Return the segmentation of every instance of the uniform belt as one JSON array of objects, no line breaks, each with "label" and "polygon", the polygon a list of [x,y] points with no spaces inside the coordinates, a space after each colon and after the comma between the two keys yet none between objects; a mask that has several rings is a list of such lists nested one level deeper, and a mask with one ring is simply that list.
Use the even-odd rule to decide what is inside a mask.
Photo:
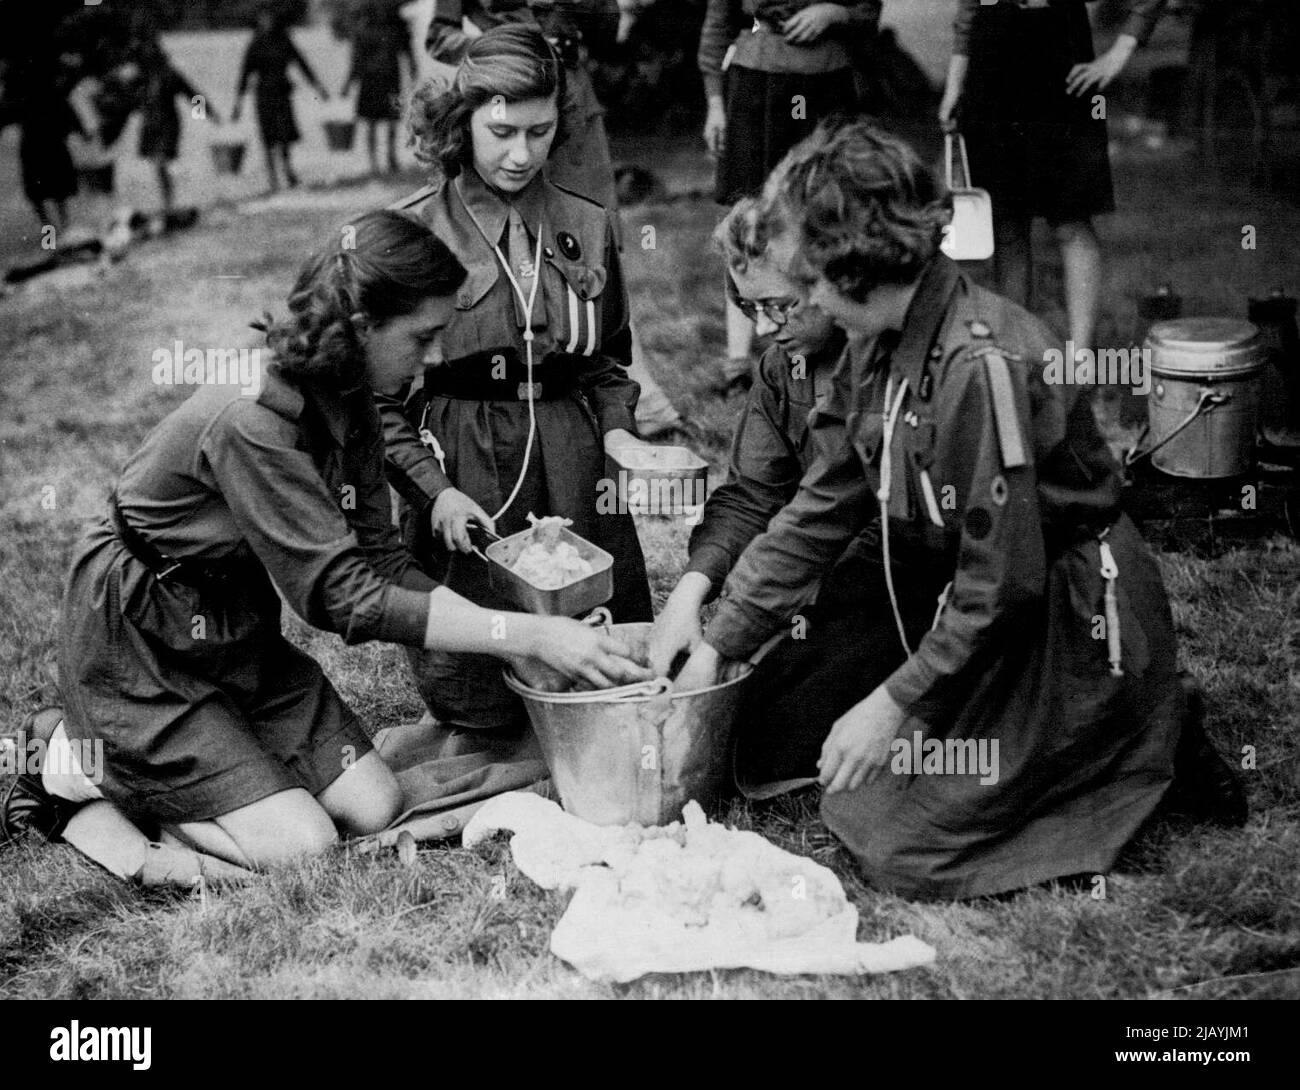
[{"label": "uniform belt", "polygon": [[1036,9],[1043,9],[1053,6],[1058,6],[1060,0],[982,0],[981,6],[1013,7],[1027,10]]},{"label": "uniform belt", "polygon": [[190,558],[175,558],[161,552],[127,522],[115,496],[110,499],[110,520],[115,533],[130,554],[152,572],[159,581],[172,581],[200,589],[209,589],[236,575],[247,575],[256,562],[249,557],[236,557],[225,560],[203,562]]},{"label": "uniform belt", "polygon": [[[436,368],[425,372],[424,388],[429,396],[441,396],[454,399],[485,401],[526,401],[529,397],[529,385],[526,367],[508,366],[504,377],[493,379],[490,367],[477,368],[471,371],[447,367]],[[534,366],[533,370],[532,397],[536,401],[559,400],[569,396],[575,387],[574,377],[559,370]]]}]

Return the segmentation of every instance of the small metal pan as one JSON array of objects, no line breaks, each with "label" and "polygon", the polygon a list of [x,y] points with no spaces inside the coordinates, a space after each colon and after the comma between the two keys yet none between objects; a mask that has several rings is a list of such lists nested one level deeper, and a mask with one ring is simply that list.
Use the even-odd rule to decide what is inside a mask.
[{"label": "small metal pan", "polygon": [[680,515],[698,506],[706,498],[708,464],[689,448],[678,446],[656,446],[652,448],[634,447],[610,452],[607,457],[609,471],[617,482],[621,497],[625,497],[629,510],[639,513],[667,515]]},{"label": "small metal pan", "polygon": [[587,613],[613,598],[612,571],[614,559],[612,555],[566,528],[560,530],[560,540],[570,543],[582,558],[593,566],[593,574],[555,589],[540,588],[511,570],[520,554],[534,539],[531,528],[502,539],[474,522],[469,529],[496,539],[483,550],[475,546],[475,551],[488,565],[492,587],[525,611],[544,615],[573,617]]}]

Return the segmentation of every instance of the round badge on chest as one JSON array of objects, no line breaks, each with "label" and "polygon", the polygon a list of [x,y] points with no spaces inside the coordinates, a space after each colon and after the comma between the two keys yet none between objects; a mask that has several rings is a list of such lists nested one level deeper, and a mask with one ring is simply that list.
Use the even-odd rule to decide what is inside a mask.
[{"label": "round badge on chest", "polygon": [[574,235],[566,231],[560,231],[556,237],[556,242],[563,257],[571,261],[577,261],[581,256],[581,248],[577,239]]}]

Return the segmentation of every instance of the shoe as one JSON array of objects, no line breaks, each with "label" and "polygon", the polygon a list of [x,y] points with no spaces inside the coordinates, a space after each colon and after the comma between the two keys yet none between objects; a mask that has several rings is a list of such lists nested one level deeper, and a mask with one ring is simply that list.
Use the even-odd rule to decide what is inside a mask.
[{"label": "shoe", "polygon": [[[48,841],[57,840],[70,817],[77,811],[79,805],[53,797],[44,788],[40,770],[33,771],[24,767],[6,793],[0,808],[0,844],[15,842],[31,832],[37,832]],[[21,732],[27,742],[38,739],[47,746],[57,727],[63,722],[64,714],[62,708],[45,708],[32,714],[24,723]]]},{"label": "shoe", "polygon": [[1205,708],[1203,694],[1194,680],[1185,674],[1181,680],[1187,699],[1187,711],[1175,756],[1174,781],[1163,803],[1165,811],[1222,826],[1239,827],[1246,823],[1249,811],[1244,787],[1240,778],[1213,747],[1204,729]]}]

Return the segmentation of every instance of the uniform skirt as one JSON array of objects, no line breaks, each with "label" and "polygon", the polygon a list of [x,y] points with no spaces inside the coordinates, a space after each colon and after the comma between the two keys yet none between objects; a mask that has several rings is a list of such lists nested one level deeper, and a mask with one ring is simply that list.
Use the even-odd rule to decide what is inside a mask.
[{"label": "uniform skirt", "polygon": [[76,557],[65,593],[60,630],[60,680],[69,737],[104,745],[102,793],[135,821],[176,823],[211,819],[284,790],[300,787],[317,796],[371,746],[359,721],[312,659],[288,643],[280,633],[280,603],[265,570],[254,561],[210,591],[156,578],[121,542],[106,521],[94,529]]},{"label": "uniform skirt", "polygon": [[[1117,584],[1123,677],[1110,672],[1106,640],[1094,638],[1096,617],[1105,614],[1098,543],[1090,538],[1064,548],[1051,565],[1037,616],[1004,633],[975,688],[948,722],[907,719],[898,735],[909,753],[894,750],[880,775],[856,789],[823,796],[821,812],[827,827],[850,849],[871,884],[907,897],[949,899],[992,895],[1071,875],[1108,873],[1127,842],[1153,813],[1173,779],[1174,754],[1188,707],[1176,668],[1172,621],[1158,567],[1131,521],[1124,515],[1107,535],[1120,573]],[[817,753],[835,718],[864,697],[905,661],[879,565],[863,564],[862,594],[849,609],[810,617],[805,645],[777,647],[754,674],[763,689],[747,698],[751,708],[764,700],[785,710],[787,737],[772,712],[738,726],[736,766],[743,787],[762,789],[762,780],[814,776]],[[909,642],[914,648],[934,621],[936,584],[953,569],[951,555],[926,552],[923,536],[896,525],[895,550],[911,560],[894,578]],[[961,761],[927,767],[923,746],[933,739],[961,754]],[[979,773],[981,747],[993,775]],[[857,686],[843,678],[858,670]]]},{"label": "uniform skirt", "polygon": [[287,145],[298,141],[301,135],[297,125],[292,104],[291,90],[287,85],[283,90],[270,88],[258,91],[256,98],[256,109],[260,135],[264,145]]},{"label": "uniform skirt", "polygon": [[143,113],[138,146],[138,153],[141,158],[147,159],[162,158],[167,161],[174,161],[178,158],[181,133],[181,121],[172,102],[157,106],[152,106]]},{"label": "uniform skirt", "polygon": [[[724,73],[724,99],[726,115],[726,133],[723,154],[718,158],[715,183],[715,200],[729,207],[742,197],[757,193],[773,168],[791,147],[812,133],[821,118],[836,112],[854,112],[857,107],[857,86],[851,67],[824,73],[773,73],[731,64]],[[804,109],[796,108],[801,100]]]},{"label": "uniform skirt", "polygon": [[30,203],[38,205],[45,200],[62,201],[77,193],[77,178],[73,162],[64,135],[51,127],[31,120],[22,126],[19,149],[23,190]]},{"label": "uniform skirt", "polygon": [[369,121],[388,120],[398,120],[401,116],[401,83],[400,70],[363,73],[359,83],[356,112],[358,118]]},{"label": "uniform skirt", "polygon": [[1007,3],[976,10],[970,42],[970,63],[960,122],[967,141],[973,184],[989,190],[996,213],[1025,217],[1042,216],[1054,222],[1083,219],[1115,210],[1106,119],[1094,117],[1093,93],[1080,97],[1066,94],[1066,80],[1071,67],[1094,59],[1091,29],[1084,4],[1074,4],[1026,10]]},{"label": "uniform skirt", "polygon": [[[526,477],[511,507],[496,521],[497,532],[504,537],[528,528],[527,515],[562,515],[573,520],[571,530],[613,555],[614,596],[607,605],[617,623],[652,620],[652,613],[645,562],[630,513],[597,513],[598,482],[606,475],[603,447],[594,419],[575,396],[536,402],[537,431]],[[446,451],[446,471],[457,487],[494,515],[511,492],[523,464],[528,432],[528,409],[526,401],[479,401],[434,395],[427,423]],[[501,660],[483,655],[411,651],[411,660],[420,694],[439,721],[477,729],[516,730],[528,722],[521,701],[504,685]],[[409,548],[433,578],[485,608],[516,611],[520,608],[491,589],[487,563],[476,554],[448,553],[430,529],[430,507],[404,513],[404,533]]]}]

